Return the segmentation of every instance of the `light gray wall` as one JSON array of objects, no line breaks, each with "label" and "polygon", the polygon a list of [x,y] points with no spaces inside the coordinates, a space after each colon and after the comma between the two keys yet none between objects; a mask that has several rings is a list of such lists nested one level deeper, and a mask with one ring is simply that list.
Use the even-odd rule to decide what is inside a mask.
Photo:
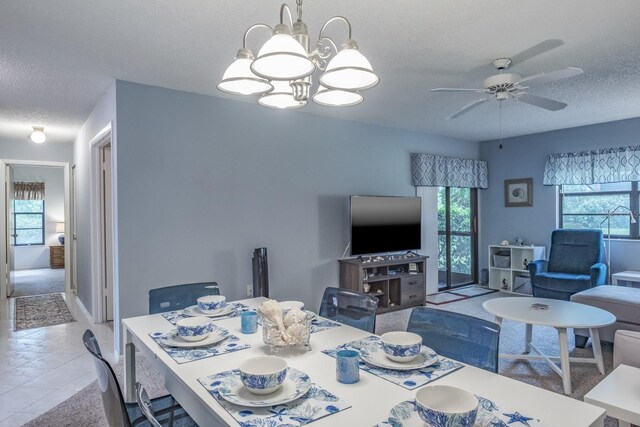
[{"label": "light gray wall", "polygon": [[72,144],[52,143],[35,144],[26,138],[22,141],[18,141],[2,138],[0,138],[0,159],[17,160],[51,161],[60,162],[71,162],[72,158]]},{"label": "light gray wall", "polygon": [[[490,141],[481,143],[481,158],[488,161],[489,171],[489,188],[481,191],[481,218],[480,265],[485,269],[487,265],[487,244],[499,244],[501,240],[512,240],[518,235],[528,243],[544,245],[549,249],[551,231],[557,227],[556,187],[542,185],[546,156],[553,153],[572,152],[600,148],[636,145],[640,143],[640,118],[626,120],[505,139],[502,143],[503,149],[499,149],[500,141]],[[533,199],[533,207],[504,208],[504,179],[520,178],[533,177],[534,184]],[[640,241],[626,241],[613,241],[611,252],[613,272],[640,269]]]},{"label": "light gray wall", "polygon": [[58,237],[60,233],[55,232],[56,224],[64,221],[64,167],[24,166],[12,166],[14,182],[45,182],[45,245],[20,246],[14,247],[14,266],[16,270],[26,269],[49,268],[49,245],[59,245]]},{"label": "light gray wall", "polygon": [[310,307],[317,307],[324,287],[338,284],[338,261],[348,241],[348,195],[416,195],[410,181],[410,152],[422,152],[478,158],[479,144],[448,138],[317,116],[298,111],[275,111],[247,103],[117,81],[118,152],[117,157],[119,248],[119,297],[121,318],[146,314],[149,289],[182,283],[216,279],[229,299],[245,298],[246,286],[252,282],[251,257],[253,248],[268,247],[271,294],[274,298],[302,300]]},{"label": "light gray wall", "polygon": [[73,159],[76,169],[76,200],[77,220],[76,224],[77,236],[77,284],[78,296],[85,308],[92,314],[91,256],[90,217],[90,141],[111,122],[113,128],[112,132],[115,133],[116,104],[116,86],[114,81],[96,105],[78,134],[73,146]]}]

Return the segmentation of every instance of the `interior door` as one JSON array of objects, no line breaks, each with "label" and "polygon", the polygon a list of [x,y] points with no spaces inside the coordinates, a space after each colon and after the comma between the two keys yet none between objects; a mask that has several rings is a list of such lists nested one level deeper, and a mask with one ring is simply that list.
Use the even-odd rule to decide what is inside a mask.
[{"label": "interior door", "polygon": [[438,223],[439,253],[438,262],[439,268],[438,281],[440,290],[476,283],[477,275],[477,189],[450,187],[438,187]]},{"label": "interior door", "polygon": [[101,163],[102,167],[101,180],[102,219],[103,247],[103,281],[104,320],[109,321],[113,320],[113,257],[112,232],[113,228],[112,193],[112,168],[111,145],[106,145],[101,150]]},{"label": "interior door", "polygon": [[71,264],[71,291],[77,295],[77,250],[76,246],[77,236],[77,213],[76,190],[76,165],[73,165],[71,171],[71,219],[71,238],[70,242],[71,258],[70,256]]},{"label": "interior door", "polygon": [[8,271],[7,278],[7,296],[11,296],[14,290],[15,278],[14,253],[14,245],[16,234],[15,228],[14,205],[14,189],[13,170],[10,165],[7,165],[5,172],[5,188],[6,224],[7,224],[6,233],[7,238],[6,243],[6,255],[7,253],[6,267]]}]

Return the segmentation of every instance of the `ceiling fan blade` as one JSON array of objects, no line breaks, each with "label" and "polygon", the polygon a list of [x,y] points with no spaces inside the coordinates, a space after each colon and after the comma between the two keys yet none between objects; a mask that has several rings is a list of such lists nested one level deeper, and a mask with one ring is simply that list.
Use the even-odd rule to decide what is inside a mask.
[{"label": "ceiling fan blade", "polygon": [[473,92],[480,93],[487,92],[487,90],[486,89],[464,88],[436,88],[429,90],[432,92]]},{"label": "ceiling fan blade", "polygon": [[447,118],[448,119],[454,119],[464,114],[477,107],[485,102],[490,100],[495,97],[492,96],[487,98],[486,98],[475,101],[467,105],[460,110],[455,113]]},{"label": "ceiling fan blade", "polygon": [[528,60],[536,56],[540,55],[558,47],[564,44],[563,40],[557,39],[548,39],[519,53],[515,55],[511,56],[512,65],[519,64]]},{"label": "ceiling fan blade", "polygon": [[569,67],[564,69],[554,71],[546,73],[540,73],[526,77],[522,78],[517,84],[527,82],[527,86],[532,86],[554,82],[563,79],[576,76],[583,74],[583,70],[581,68],[573,67]]},{"label": "ceiling fan blade", "polygon": [[546,98],[530,94],[523,94],[514,99],[516,99],[521,102],[522,102],[551,111],[557,111],[565,108],[568,104]]},{"label": "ceiling fan blade", "polygon": [[[563,40],[557,39],[548,39],[517,54],[510,57],[511,61],[511,65],[518,64],[556,48],[564,44]],[[492,62],[476,67],[469,71],[465,74],[468,80],[474,80],[484,78],[493,74],[496,74],[496,69]]]}]

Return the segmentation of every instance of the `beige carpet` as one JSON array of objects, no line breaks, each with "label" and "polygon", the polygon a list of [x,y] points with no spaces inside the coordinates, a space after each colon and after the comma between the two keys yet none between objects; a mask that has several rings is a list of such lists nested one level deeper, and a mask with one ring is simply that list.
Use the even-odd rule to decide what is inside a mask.
[{"label": "beige carpet", "polygon": [[[80,427],[106,427],[97,383],[94,382],[68,400],[27,424],[30,427],[51,426]],[[527,383],[562,394],[562,385],[560,377],[543,362],[533,361],[529,362],[521,361],[500,360],[500,374]],[[573,398],[580,399],[603,378],[593,364],[572,364]],[[492,316],[482,310],[481,303],[491,298],[509,297],[504,294],[494,293],[431,308],[460,312],[493,321]],[[524,325],[508,321],[504,321],[502,329],[500,347],[501,352],[515,353],[524,351]],[[137,379],[155,396],[165,394],[162,380],[145,361],[143,357],[137,357]],[[376,332],[380,334],[394,330],[406,330],[410,313],[411,309],[378,315]],[[535,327],[533,333],[533,341],[543,351],[553,354],[558,352],[557,334],[553,328]],[[603,343],[603,352],[607,374],[612,370],[612,344]],[[572,335],[570,341],[571,356],[592,356],[591,348],[575,350]],[[605,427],[617,427],[617,421],[607,417]],[[122,383],[122,362],[116,366],[116,373]]]}]

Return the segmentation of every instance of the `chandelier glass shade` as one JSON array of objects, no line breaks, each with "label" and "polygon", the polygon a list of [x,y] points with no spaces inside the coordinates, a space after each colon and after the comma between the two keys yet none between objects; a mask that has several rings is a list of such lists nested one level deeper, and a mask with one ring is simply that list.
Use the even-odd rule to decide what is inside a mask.
[{"label": "chandelier glass shade", "polygon": [[[294,24],[288,5],[282,4],[280,11],[280,22],[273,28],[264,24],[254,24],[244,33],[243,46],[238,52],[233,63],[227,68],[218,87],[221,91],[239,95],[258,95],[258,104],[274,108],[298,108],[307,104],[310,97],[316,103],[323,106],[348,106],[360,104],[364,98],[360,92],[378,84],[379,80],[367,58],[359,51],[357,43],[351,38],[351,24],[346,18],[339,16],[332,17],[322,26],[316,45],[311,48],[306,24],[302,20],[302,0],[297,0],[297,20]],[[247,38],[250,32],[258,28],[270,29],[271,36],[259,50],[255,58],[247,46]],[[347,27],[347,35],[340,51],[333,40],[324,34],[326,27],[334,21],[342,21]],[[320,71],[319,85],[313,85],[313,73]],[[289,23],[284,23],[285,11],[289,14]],[[317,92],[311,97],[310,92],[317,86]]]},{"label": "chandelier glass shade", "polygon": [[223,76],[222,80],[217,86],[219,90],[233,94],[244,95],[261,94],[271,91],[273,87],[268,80],[257,76],[251,71],[250,66],[254,59],[254,57],[248,49],[240,49],[233,63],[228,67]]},{"label": "chandelier glass shade", "polygon": [[352,91],[368,89],[378,84],[379,80],[378,76],[373,71],[370,62],[358,50],[354,42],[354,45],[345,48],[338,53],[328,64],[326,70],[319,80],[322,85],[333,89],[352,90]]},{"label": "chandelier glass shade", "polygon": [[332,106],[336,107],[341,106],[352,106],[361,103],[364,99],[360,93],[353,91],[348,91],[337,89],[330,89],[321,85],[313,97],[313,101],[318,104],[324,106]]},{"label": "chandelier glass shade", "polygon": [[280,109],[298,108],[307,104],[307,100],[296,100],[294,97],[294,93],[289,81],[273,81],[272,83],[274,90],[263,95],[258,99],[258,103],[263,106]]}]

